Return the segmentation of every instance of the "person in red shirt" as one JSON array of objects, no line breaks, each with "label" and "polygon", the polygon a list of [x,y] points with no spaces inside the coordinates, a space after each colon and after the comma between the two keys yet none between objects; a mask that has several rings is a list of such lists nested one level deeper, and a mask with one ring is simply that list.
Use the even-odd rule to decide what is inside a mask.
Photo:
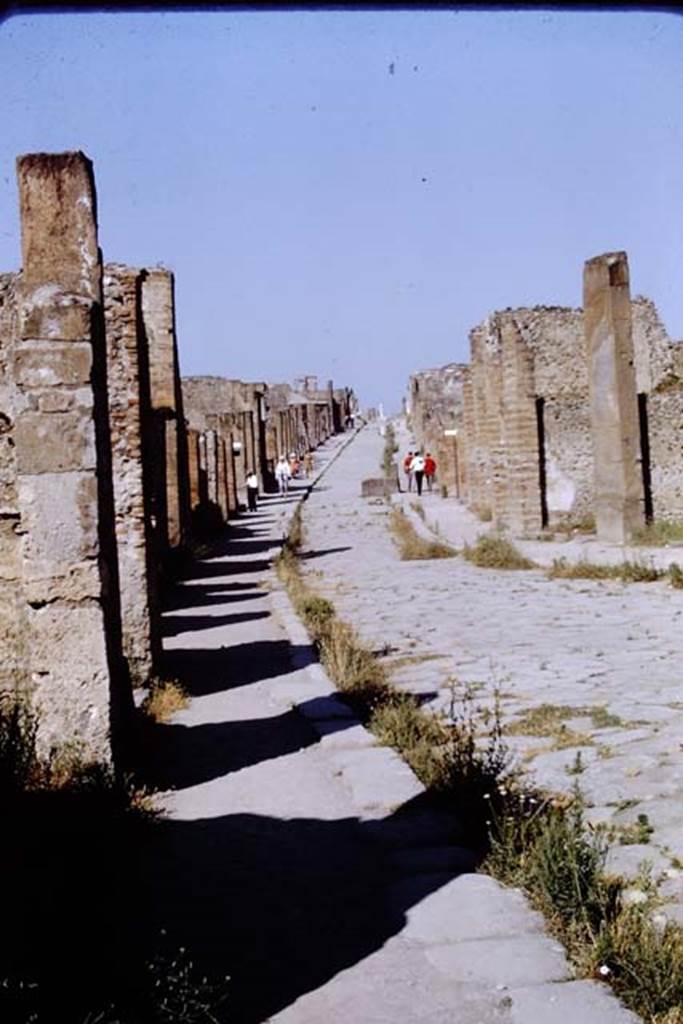
[{"label": "person in red shirt", "polygon": [[432,486],[437,466],[436,462],[429,452],[426,452],[425,461],[424,473],[427,484],[428,491],[432,492]]},{"label": "person in red shirt", "polygon": [[407,479],[408,491],[412,491],[412,483],[413,477],[412,470],[413,452],[409,450],[403,461],[403,469]]}]

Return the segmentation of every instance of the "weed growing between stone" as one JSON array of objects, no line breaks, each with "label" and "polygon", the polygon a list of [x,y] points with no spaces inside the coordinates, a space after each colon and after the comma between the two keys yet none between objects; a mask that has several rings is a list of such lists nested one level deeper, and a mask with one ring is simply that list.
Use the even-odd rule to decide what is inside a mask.
[{"label": "weed growing between stone", "polygon": [[683,543],[683,521],[678,519],[673,521],[658,521],[652,522],[634,531],[632,544],[644,546],[664,546],[674,543]]},{"label": "weed growing between stone", "polygon": [[144,794],[129,778],[119,779],[108,765],[86,761],[75,744],[42,754],[37,745],[39,718],[27,699],[13,695],[0,696],[0,812],[3,824],[0,872],[9,883],[3,892],[3,925],[0,937],[0,1020],[9,1024],[49,1024],[60,1019],[86,1024],[206,1024],[217,1021],[213,1011],[224,999],[225,982],[215,986],[199,976],[183,950],[155,950],[150,957],[140,936],[141,904],[134,867],[139,846],[155,819]]},{"label": "weed growing between stone", "polygon": [[[683,1024],[683,928],[653,918],[657,892],[643,882],[636,901],[629,900],[625,880],[606,874],[605,863],[609,837],[606,826],[592,826],[585,821],[583,799],[577,786],[571,796],[554,796],[532,788],[515,766],[505,742],[497,700],[493,713],[476,707],[473,694],[465,691],[458,700],[454,689],[449,716],[438,716],[420,708],[417,698],[393,687],[377,657],[363,646],[351,627],[337,619],[332,605],[326,601],[322,615],[300,573],[295,547],[285,545],[276,568],[315,640],[328,673],[381,743],[392,746],[404,757],[425,787],[454,811],[469,842],[482,858],[482,868],[504,883],[520,887],[545,916],[553,933],[565,946],[580,976],[608,982],[625,1004],[651,1024]],[[532,712],[534,728],[555,729],[562,726],[564,716],[589,717],[598,729],[614,722],[605,707],[580,708],[546,705]],[[649,828],[649,822],[640,819],[634,829],[641,841]]]},{"label": "weed growing between stone", "polygon": [[394,506],[391,511],[389,517],[389,527],[399,546],[399,557],[403,560],[421,560],[451,558],[457,556],[457,551],[449,545],[441,541],[425,539],[419,535],[401,508]]},{"label": "weed growing between stone", "polygon": [[584,559],[571,563],[564,558],[553,559],[553,563],[547,574],[550,579],[619,579],[627,583],[640,582],[653,582],[662,578],[666,575],[665,571],[657,569],[654,565],[638,561],[625,560],[617,564],[594,563]]},{"label": "weed growing between stone", "polygon": [[676,563],[671,563],[668,570],[671,586],[676,589],[683,589],[683,569]]},{"label": "weed growing between stone", "polygon": [[474,545],[465,545],[463,551],[464,558],[479,567],[485,568],[509,570],[523,570],[536,568],[535,562],[525,557],[507,538],[493,534],[480,534]]},{"label": "weed growing between stone", "polygon": [[168,722],[174,713],[187,707],[189,702],[188,694],[177,680],[155,678],[150,682],[149,691],[141,705],[141,710],[155,722],[163,724]]}]

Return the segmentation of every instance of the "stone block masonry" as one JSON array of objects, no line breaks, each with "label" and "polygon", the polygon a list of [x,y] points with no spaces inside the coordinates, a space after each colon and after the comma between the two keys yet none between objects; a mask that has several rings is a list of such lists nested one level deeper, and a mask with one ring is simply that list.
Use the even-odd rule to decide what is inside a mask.
[{"label": "stone block masonry", "polygon": [[14,407],[8,415],[13,422],[16,453],[16,530],[20,537],[15,597],[25,641],[16,684],[30,693],[40,712],[40,741],[43,748],[77,737],[87,758],[110,761],[133,702],[122,652],[107,395],[105,338],[92,164],[80,153],[30,155],[18,158],[23,270],[17,281],[16,335],[10,343]]}]

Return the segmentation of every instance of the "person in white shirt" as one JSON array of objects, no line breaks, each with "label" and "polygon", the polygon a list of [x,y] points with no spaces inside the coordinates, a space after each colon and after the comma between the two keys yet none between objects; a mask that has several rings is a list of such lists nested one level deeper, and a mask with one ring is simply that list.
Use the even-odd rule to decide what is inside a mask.
[{"label": "person in white shirt", "polygon": [[410,468],[416,483],[418,497],[421,496],[425,465],[425,460],[421,453],[417,452],[413,457]]},{"label": "person in white shirt", "polygon": [[246,476],[246,481],[248,504],[249,511],[257,511],[257,500],[259,484],[257,475],[252,468]]},{"label": "person in white shirt", "polygon": [[292,474],[289,462],[285,456],[281,455],[275,467],[275,476],[277,481],[280,494],[287,494],[289,485]]}]

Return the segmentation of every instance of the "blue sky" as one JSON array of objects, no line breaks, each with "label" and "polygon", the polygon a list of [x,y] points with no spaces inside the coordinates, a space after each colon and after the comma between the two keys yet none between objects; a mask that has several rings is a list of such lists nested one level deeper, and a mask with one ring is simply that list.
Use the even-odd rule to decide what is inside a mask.
[{"label": "blue sky", "polygon": [[19,234],[14,163],[17,153],[80,148],[94,160],[104,258],[142,266],[160,263],[176,271],[180,357],[183,373],[211,373],[248,379],[285,380],[307,372],[353,385],[365,403],[397,408],[412,370],[468,358],[468,330],[492,310],[524,304],[581,305],[582,260],[605,250],[625,248],[630,255],[632,290],[653,298],[672,338],[683,338],[683,19],[674,14],[640,12],[287,11],[50,14],[13,16],[0,25],[0,269],[19,266]]}]

